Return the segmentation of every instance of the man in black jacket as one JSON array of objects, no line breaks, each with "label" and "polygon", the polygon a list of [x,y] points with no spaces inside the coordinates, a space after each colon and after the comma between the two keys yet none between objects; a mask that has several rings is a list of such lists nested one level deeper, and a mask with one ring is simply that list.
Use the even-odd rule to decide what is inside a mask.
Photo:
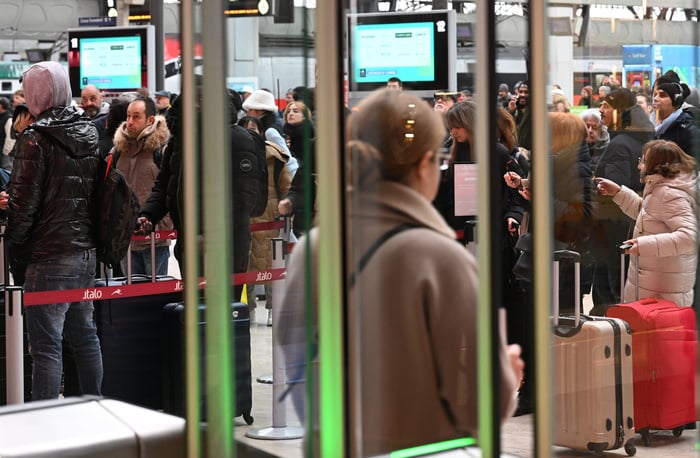
[{"label": "man in black jacket", "polygon": [[[600,158],[594,171],[594,177],[602,177],[624,185],[638,192],[643,188],[637,167],[641,156],[642,145],[654,137],[654,127],[643,108],[637,104],[635,95],[627,89],[622,88],[611,92],[602,100],[600,108],[602,122],[607,126],[611,140],[606,150]],[[594,260],[594,275],[592,287],[592,296],[594,307],[590,314],[604,315],[606,307],[620,302],[620,255],[617,247],[623,241],[629,239],[628,234],[634,222],[621,212],[618,206],[612,202],[611,198],[593,194],[596,199],[597,213],[596,227],[592,231],[591,249]]]},{"label": "man in black jacket", "polygon": [[[18,138],[13,172],[9,187],[8,227],[6,235],[11,268],[16,284],[23,284],[26,292],[67,290],[93,287],[96,259],[93,213],[96,205],[95,180],[98,164],[98,133],[92,122],[71,106],[71,90],[66,70],[57,62],[41,62],[24,71],[23,82],[28,109],[37,120]],[[88,300],[77,302],[64,302],[26,307],[25,312],[30,350],[33,359],[32,382],[32,400],[58,398],[61,380],[62,360],[62,338],[72,349],[75,357],[81,394],[100,395],[103,373],[100,347],[93,318],[93,302]]]},{"label": "man in black jacket", "polygon": [[[141,211],[139,222],[145,233],[149,233],[154,225],[169,211],[174,226],[178,233],[178,241],[173,251],[182,271],[184,267],[184,253],[181,243],[184,232],[183,219],[184,214],[182,196],[182,132],[181,128],[182,102],[179,95],[173,102],[167,118],[172,137],[164,153],[160,171],[151,193]],[[251,240],[250,225],[251,200],[245,197],[244,192],[240,187],[242,180],[238,180],[231,188],[233,247],[233,273],[247,273]],[[228,90],[230,114],[230,141],[232,158],[231,163],[231,176],[237,176],[242,165],[236,160],[237,152],[249,152],[256,151],[264,157],[265,146],[263,138],[236,124],[237,118],[238,94]],[[237,285],[234,289],[234,297],[238,300],[241,296],[243,285]]]}]

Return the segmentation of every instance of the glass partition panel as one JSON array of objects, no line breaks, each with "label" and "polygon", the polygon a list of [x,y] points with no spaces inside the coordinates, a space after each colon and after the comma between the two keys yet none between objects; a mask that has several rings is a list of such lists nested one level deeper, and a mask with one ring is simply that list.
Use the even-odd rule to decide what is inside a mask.
[{"label": "glass partition panel", "polygon": [[[283,425],[273,419],[273,429],[304,426],[304,441],[285,449],[281,456],[413,456],[453,447],[478,446],[485,457],[506,453],[522,457],[573,456],[587,450],[654,456],[695,453],[696,318],[688,306],[693,304],[697,261],[696,183],[698,51],[697,3],[679,1],[676,7],[657,2],[580,4],[564,3],[367,1],[297,6],[291,23],[283,25],[262,17],[225,19],[229,36],[224,79],[230,90],[267,88],[280,109],[286,89],[302,86],[277,128],[298,164],[287,195],[293,209],[292,232],[299,238],[285,264],[286,290],[272,296],[272,347],[280,350],[280,361],[272,357],[272,410],[287,405]],[[662,325],[663,331],[644,333],[624,303],[639,297],[671,301],[674,325]],[[238,442],[268,451],[264,440],[236,421]],[[653,401],[649,389],[670,382],[673,399]],[[256,334],[266,318],[260,303],[251,330],[255,355]],[[674,336],[671,343],[646,343],[645,335]],[[626,241],[632,256],[621,262],[619,246]],[[264,112],[265,100],[253,91],[252,100]],[[661,376],[670,359],[674,378]],[[641,373],[654,357],[662,365]],[[623,321],[601,321],[604,314]],[[260,390],[253,379],[253,400]],[[649,420],[650,411],[665,420]]]},{"label": "glass partition panel", "polygon": [[[695,162],[698,153],[696,89],[698,74],[697,4],[534,4],[507,2],[352,2],[344,19],[347,44],[346,74],[351,112],[342,157],[346,182],[347,376],[349,456],[369,456],[465,435],[479,435],[483,453],[510,452],[520,456],[547,456],[585,450],[617,449],[621,452],[655,455],[659,450],[642,448],[657,440],[670,449],[693,453],[698,437],[689,429],[694,421],[695,317],[684,306],[692,305],[697,263]],[[645,419],[649,378],[639,374],[641,361],[661,354],[644,342],[626,307],[607,308],[645,296],[671,300],[686,328],[684,359],[675,380],[686,387],[678,401],[684,417],[662,427]],[[651,180],[644,152],[658,148],[674,156],[674,179],[684,189],[682,208],[655,216],[666,222],[657,229],[650,229]],[[436,194],[407,192],[421,182],[419,150],[430,157],[422,101],[440,112],[444,122],[435,155],[440,171]],[[505,341],[521,345],[525,368],[515,404],[515,416],[498,420],[509,405],[508,365],[499,366],[499,309],[505,309]],[[465,251],[455,242],[447,253],[431,237],[432,213],[422,213],[424,198],[430,201],[458,239],[476,259],[459,263],[461,269],[477,271],[471,293],[468,275],[451,264]],[[643,246],[678,237],[688,244],[652,255]],[[439,400],[428,425],[413,418],[411,408]],[[643,277],[645,270],[666,261],[689,268],[656,271],[668,282]],[[621,264],[619,245],[629,241],[632,257]],[[600,344],[584,336],[590,328],[604,334]],[[451,332],[462,332],[462,346],[450,347]],[[621,265],[626,273],[630,268],[621,298]],[[598,321],[603,315],[621,316],[623,321]],[[463,360],[449,351],[471,349]],[[618,187],[605,180],[627,183],[618,197]],[[455,34],[445,46],[439,33],[451,34]],[[655,139],[671,139],[674,144],[648,143]],[[449,283],[456,273],[462,280],[458,287]],[[471,321],[460,319],[460,312],[473,314]],[[441,79],[444,70],[457,80]]]}]

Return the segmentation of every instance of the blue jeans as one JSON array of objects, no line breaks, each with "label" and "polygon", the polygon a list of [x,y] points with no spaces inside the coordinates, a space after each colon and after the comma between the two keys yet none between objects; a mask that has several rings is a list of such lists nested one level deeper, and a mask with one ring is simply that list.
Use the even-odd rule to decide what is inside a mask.
[{"label": "blue jeans", "polygon": [[[67,302],[26,307],[25,313],[30,351],[33,360],[32,383],[32,400],[53,399],[58,398],[61,380],[62,366],[62,339],[73,348],[79,385],[82,394],[101,395],[103,370],[100,346],[93,317],[93,301]],[[95,249],[67,255],[58,259],[51,259],[27,265],[24,287],[26,292],[30,292],[90,288],[94,287],[94,281],[96,258]]]},{"label": "blue jeans", "polygon": [[[151,275],[151,251],[150,247],[142,250],[131,250],[131,254],[132,274],[140,274]],[[170,255],[170,251],[168,246],[155,247],[156,275],[167,275],[168,271],[168,262]],[[127,260],[126,257],[120,261],[121,268],[124,275],[127,275]]]}]

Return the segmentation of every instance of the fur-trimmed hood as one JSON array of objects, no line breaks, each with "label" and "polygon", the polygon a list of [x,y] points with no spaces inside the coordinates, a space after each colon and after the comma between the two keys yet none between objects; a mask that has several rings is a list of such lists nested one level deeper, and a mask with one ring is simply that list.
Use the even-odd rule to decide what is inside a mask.
[{"label": "fur-trimmed hood", "polygon": [[147,152],[151,153],[166,145],[170,137],[170,133],[165,118],[161,115],[156,115],[154,121],[151,125],[145,127],[139,134],[137,138],[130,137],[126,129],[126,121],[121,124],[115,133],[113,141],[115,148],[119,151],[121,155],[132,156],[140,152]]}]

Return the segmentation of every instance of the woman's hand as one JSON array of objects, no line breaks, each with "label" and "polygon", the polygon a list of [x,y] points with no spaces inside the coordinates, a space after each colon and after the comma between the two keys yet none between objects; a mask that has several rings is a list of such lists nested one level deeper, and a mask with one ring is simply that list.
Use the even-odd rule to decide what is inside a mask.
[{"label": "woman's hand", "polygon": [[507,354],[509,358],[514,375],[517,382],[517,388],[519,388],[523,381],[524,373],[525,363],[521,356],[522,350],[519,344],[512,344],[507,346]]},{"label": "woman's hand", "polygon": [[639,255],[639,251],[638,240],[637,238],[633,239],[627,240],[623,242],[623,246],[628,245],[630,247],[626,249],[625,254],[635,255]]},{"label": "woman's hand", "polygon": [[520,187],[521,183],[521,177],[515,172],[509,171],[504,175],[504,179],[507,185],[511,188],[516,189]]},{"label": "woman's hand", "polygon": [[524,189],[520,189],[519,192],[522,197],[528,201],[532,200],[531,199],[531,195],[530,190],[529,188],[522,188]]},{"label": "woman's hand", "polygon": [[278,210],[281,216],[289,216],[292,212],[292,205],[291,201],[287,198],[286,198],[279,201],[278,206]]},{"label": "woman's hand", "polygon": [[620,191],[621,187],[613,181],[603,178],[595,178],[596,185],[597,187],[598,193],[604,196],[614,196]]},{"label": "woman's hand", "polygon": [[511,236],[517,236],[518,234],[519,226],[519,222],[513,218],[509,217],[506,222],[507,222],[507,229]]}]

